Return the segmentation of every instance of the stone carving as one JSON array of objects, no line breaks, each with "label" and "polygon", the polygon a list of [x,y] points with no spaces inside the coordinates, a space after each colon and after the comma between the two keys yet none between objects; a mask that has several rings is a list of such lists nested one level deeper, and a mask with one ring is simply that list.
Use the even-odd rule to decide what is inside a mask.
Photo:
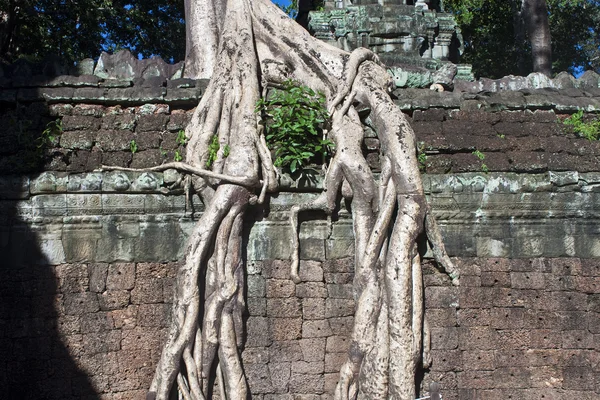
[{"label": "stone carving", "polygon": [[157,175],[148,172],[144,172],[135,180],[134,185],[134,190],[136,189],[142,191],[149,191],[154,190],[158,187],[159,183],[159,179],[158,179]]},{"label": "stone carving", "polygon": [[117,171],[113,173],[108,174],[105,180],[106,185],[106,189],[112,189],[116,191],[125,191],[130,188],[131,182],[129,178],[126,173]]}]

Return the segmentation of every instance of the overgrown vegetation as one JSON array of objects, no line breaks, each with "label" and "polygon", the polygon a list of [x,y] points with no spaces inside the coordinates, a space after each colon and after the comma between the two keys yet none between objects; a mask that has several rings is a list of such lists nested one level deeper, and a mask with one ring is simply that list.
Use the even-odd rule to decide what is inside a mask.
[{"label": "overgrown vegetation", "polygon": [[475,149],[472,153],[474,155],[481,161],[482,161],[481,167],[481,171],[485,173],[489,173],[489,169],[485,163],[483,163],[486,157],[484,153],[483,153],[479,150]]},{"label": "overgrown vegetation", "polygon": [[579,110],[579,111],[563,121],[564,124],[572,127],[574,133],[580,136],[589,140],[600,140],[600,118],[596,117],[592,119],[586,120],[584,116],[583,110]]},{"label": "overgrown vegetation", "polygon": [[186,136],[185,132],[182,128],[178,133],[176,140],[177,148],[175,151],[174,157],[174,161],[179,162],[183,160],[182,151],[183,153],[183,148],[187,145],[188,139]]},{"label": "overgrown vegetation", "polygon": [[333,143],[325,138],[323,134],[329,123],[329,117],[326,107],[325,95],[291,80],[286,80],[281,88],[273,89],[267,97],[258,101],[256,108],[265,123],[265,137],[268,147],[274,154],[274,165],[286,169],[293,173],[312,163],[324,162]]}]

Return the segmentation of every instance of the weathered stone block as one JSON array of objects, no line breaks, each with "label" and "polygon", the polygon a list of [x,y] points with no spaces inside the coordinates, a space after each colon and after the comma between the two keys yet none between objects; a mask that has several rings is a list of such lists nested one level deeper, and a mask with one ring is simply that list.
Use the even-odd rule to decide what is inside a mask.
[{"label": "weathered stone block", "polygon": [[128,290],[134,288],[135,278],[135,264],[131,263],[117,263],[109,265],[107,277],[106,284],[107,289],[111,290]]},{"label": "weathered stone block", "polygon": [[311,320],[309,321],[304,321],[302,324],[302,337],[305,338],[326,337],[332,335],[332,331],[328,320]]},{"label": "weathered stone block", "polygon": [[128,306],[130,302],[130,292],[127,290],[107,290],[103,292],[98,294],[98,299],[101,310],[116,310],[124,308]]},{"label": "weathered stone block", "polygon": [[302,360],[303,354],[300,345],[300,341],[294,340],[290,341],[280,341],[274,342],[272,346],[269,349],[269,357],[271,365],[275,363],[286,362],[290,362]]},{"label": "weathered stone block", "polygon": [[248,297],[247,302],[246,300],[247,306],[247,310],[250,316],[267,316],[267,300],[264,298]]},{"label": "weathered stone block", "polygon": [[327,298],[327,289],[324,283],[320,282],[307,282],[305,283],[301,283],[296,286],[296,296],[302,298]]},{"label": "weathered stone block", "polygon": [[321,261],[302,260],[301,259],[298,272],[300,279],[304,282],[323,282],[323,270]]},{"label": "weathered stone block", "polygon": [[299,298],[294,297],[292,298],[271,298],[267,299],[267,317],[286,318],[293,318],[302,316],[302,307],[301,302]]},{"label": "weathered stone block", "polygon": [[273,388],[275,393],[284,393],[288,392],[288,388],[291,374],[291,362],[281,362],[284,360],[278,360],[280,361],[273,362],[269,364],[269,370],[273,384]]},{"label": "weathered stone block", "polygon": [[348,358],[348,353],[326,353],[325,358],[325,372],[339,372],[342,365]]},{"label": "weathered stone block", "polygon": [[354,315],[354,309],[355,305],[353,300],[347,299],[342,299],[326,298],[326,310],[325,314],[327,318],[334,317],[341,317],[350,316]]},{"label": "weathered stone block", "polygon": [[296,286],[292,280],[286,279],[268,279],[266,286],[266,296],[269,298],[285,298],[293,296],[296,294]]},{"label": "weathered stone block", "polygon": [[245,348],[242,354],[242,358],[243,364],[267,364],[269,360],[269,352],[267,348]]},{"label": "weathered stone block", "polygon": [[273,393],[274,391],[273,385],[271,381],[271,374],[267,365],[263,364],[249,363],[250,364],[245,364],[244,369],[249,387],[252,393],[260,394],[265,393]]},{"label": "weathered stone block", "polygon": [[323,361],[325,356],[326,338],[309,338],[307,339],[301,339],[299,342],[301,348],[302,354],[302,359],[308,362],[319,361]]},{"label": "weathered stone block", "polygon": [[[298,339],[302,336],[302,318],[268,318],[269,327],[268,331],[271,338],[275,341],[286,341]],[[262,334],[264,335],[264,331]]]},{"label": "weathered stone block", "polygon": [[269,319],[262,317],[249,317],[246,323],[246,330],[247,334],[246,347],[268,347],[271,343],[271,338],[265,333],[269,331]]},{"label": "weathered stone block", "polygon": [[307,320],[321,319],[325,318],[325,298],[303,298],[302,301],[302,310],[303,318]]},{"label": "weathered stone block", "polygon": [[64,312],[68,315],[81,315],[87,313],[92,313],[98,311],[100,308],[96,293],[85,292],[83,293],[68,293],[64,294],[63,302]]},{"label": "weathered stone block", "polygon": [[86,313],[81,316],[81,333],[85,334],[90,333],[96,333],[108,331],[114,329],[114,323],[110,314],[106,312],[100,312],[96,313]]},{"label": "weathered stone block", "polygon": [[324,386],[324,377],[319,374],[306,374],[296,373],[292,372],[291,377],[289,383],[289,390],[293,393],[299,393],[306,392],[315,393],[319,394],[323,392]]}]

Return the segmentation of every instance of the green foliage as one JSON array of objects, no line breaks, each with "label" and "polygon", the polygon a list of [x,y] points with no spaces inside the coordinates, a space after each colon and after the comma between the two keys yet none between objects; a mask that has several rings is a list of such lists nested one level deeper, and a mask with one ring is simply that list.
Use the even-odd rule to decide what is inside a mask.
[{"label": "green foliage", "polygon": [[[465,50],[460,62],[472,64],[475,75],[479,77],[499,78],[508,75],[526,75],[532,71],[531,49],[526,37],[524,42],[517,42],[515,38],[515,16],[521,5],[521,0],[444,0],[444,6],[446,11],[454,14],[463,36],[465,44]],[[600,2],[596,0],[546,0],[549,16],[549,24],[552,38],[553,68],[555,72],[566,70],[573,73],[578,69],[594,69],[600,73]]]},{"label": "green foliage", "polygon": [[566,125],[572,126],[573,131],[580,136],[585,138],[589,140],[600,140],[600,119],[596,118],[589,120],[585,121],[583,110],[580,110],[562,122]]},{"label": "green foliage", "polygon": [[42,132],[40,136],[36,140],[36,146],[41,154],[47,148],[55,144],[56,141],[63,132],[62,122],[63,121],[59,118],[54,121],[49,122],[46,127]]},{"label": "green foliage", "polygon": [[256,111],[261,113],[262,117],[265,122],[265,138],[270,149],[274,152],[275,158],[274,164],[293,173],[311,163],[323,161],[333,143],[323,138],[323,129],[329,122],[329,117],[324,94],[313,90],[294,81],[289,80],[284,83],[282,88],[273,90],[267,98],[259,100],[256,106]]},{"label": "green foliage", "polygon": [[186,135],[185,130],[181,129],[178,132],[176,139],[176,143],[178,147],[175,151],[174,157],[174,161],[179,162],[183,160],[182,151],[183,153],[183,148],[187,145],[188,141],[188,139]]},{"label": "green foliage", "polygon": [[51,56],[58,56],[60,61],[69,63],[87,58],[97,58],[102,50],[113,51],[125,48],[146,58],[152,55],[161,55],[165,60],[178,61],[183,59],[185,52],[184,2],[179,0],[80,0],[76,1],[56,0],[0,0],[0,13],[3,17],[0,26],[0,59],[8,63],[22,57],[35,61]]},{"label": "green foliage", "polygon": [[427,160],[427,156],[425,152],[425,144],[424,142],[420,142],[418,143],[417,152],[417,158],[419,165],[419,170],[422,172],[426,172],[427,164],[426,165]]},{"label": "green foliage", "polygon": [[138,146],[135,140],[131,140],[129,146],[130,144],[130,150],[132,154],[135,154],[138,150]]},{"label": "green foliage", "polygon": [[[476,149],[471,153],[474,155],[481,161],[484,161],[486,157],[485,158],[485,154],[480,151]],[[481,167],[482,172],[487,173],[489,172],[489,169],[486,164],[482,162]]]},{"label": "green foliage", "polygon": [[187,144],[188,140],[188,139],[186,136],[185,130],[181,129],[180,131],[179,129],[176,139],[176,143],[181,146],[185,146]]},{"label": "green foliage", "polygon": [[174,160],[174,161],[179,162],[183,160],[183,157],[178,149],[176,151],[175,149]]},{"label": "green foliage", "polygon": [[217,135],[213,135],[211,139],[211,141],[208,148],[208,158],[206,162],[206,167],[210,169],[211,166],[217,158],[218,152],[220,148],[220,144],[218,140],[218,136]]}]

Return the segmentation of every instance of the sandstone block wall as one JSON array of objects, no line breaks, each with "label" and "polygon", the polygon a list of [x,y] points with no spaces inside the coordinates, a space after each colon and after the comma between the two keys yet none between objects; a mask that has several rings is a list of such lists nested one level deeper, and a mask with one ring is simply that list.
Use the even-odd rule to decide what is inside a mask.
[{"label": "sandstone block wall", "polygon": [[[178,174],[110,173],[93,172],[102,164],[143,167],[174,159],[176,151],[185,153],[176,136],[187,123],[206,82],[114,79],[87,78],[13,81],[0,98],[0,144],[0,248],[2,252],[0,293],[0,391],[12,399],[144,399],[168,322],[174,279],[185,239],[197,218],[186,205],[180,188],[169,189]],[[447,248],[464,275],[458,289],[430,262],[425,262],[426,307],[432,334],[433,367],[423,373],[422,385],[426,389],[430,381],[440,382],[444,399],[594,399],[600,397],[599,365],[600,259],[598,143],[580,139],[560,122],[578,108],[600,111],[599,93],[590,88],[470,94],[407,90],[396,93],[422,144],[425,189],[442,228]],[[271,198],[268,207],[252,210],[247,219],[247,335],[243,357],[253,399],[329,399],[347,348],[354,306],[351,292],[353,244],[351,223],[344,208],[333,225],[308,214],[300,230],[303,283],[289,281],[290,230],[286,219],[289,206],[312,198],[322,185],[282,178],[283,191]],[[378,172],[378,140],[370,133],[363,146],[373,170]],[[40,147],[39,136],[58,119],[61,129]],[[202,212],[202,203],[196,202],[195,213]]]}]

